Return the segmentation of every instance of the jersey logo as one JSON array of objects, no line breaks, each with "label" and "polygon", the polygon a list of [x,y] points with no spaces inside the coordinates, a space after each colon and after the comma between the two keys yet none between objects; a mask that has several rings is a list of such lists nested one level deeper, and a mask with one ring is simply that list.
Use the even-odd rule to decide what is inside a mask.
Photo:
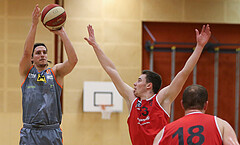
[{"label": "jersey logo", "polygon": [[153,100],[150,100],[149,103],[150,106],[152,106]]},{"label": "jersey logo", "polygon": [[34,86],[27,86],[28,89],[33,89],[37,87]]},{"label": "jersey logo", "polygon": [[37,82],[38,81],[46,83],[46,79],[44,75],[38,74]]},{"label": "jersey logo", "polygon": [[137,109],[139,107],[141,107],[142,103],[139,99],[136,105]]},{"label": "jersey logo", "polygon": [[28,78],[35,78],[36,76],[36,74],[30,73],[29,72]]},{"label": "jersey logo", "polygon": [[50,74],[50,70],[48,68],[46,71],[47,74]]},{"label": "jersey logo", "polygon": [[52,81],[53,77],[54,76],[50,75],[45,76],[48,78],[46,79],[51,79]]}]

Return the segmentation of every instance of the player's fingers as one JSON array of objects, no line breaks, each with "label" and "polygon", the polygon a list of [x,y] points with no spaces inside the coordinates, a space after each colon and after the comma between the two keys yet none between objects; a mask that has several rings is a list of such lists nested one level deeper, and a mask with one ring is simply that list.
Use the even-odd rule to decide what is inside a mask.
[{"label": "player's fingers", "polygon": [[207,24],[207,28],[206,28],[209,34],[210,33],[211,33],[209,24]]},{"label": "player's fingers", "polygon": [[41,9],[37,6],[39,5],[37,3],[34,9],[35,14],[38,10],[39,9]]},{"label": "player's fingers", "polygon": [[89,39],[85,37],[84,36],[84,41],[85,39],[88,43],[89,41]]},{"label": "player's fingers", "polygon": [[197,38],[199,36],[199,32],[198,29],[195,29],[196,35]]},{"label": "player's fingers", "polygon": [[37,7],[37,12],[40,13],[40,9],[41,8]]},{"label": "player's fingers", "polygon": [[36,5],[35,9],[34,7],[33,15],[35,18],[35,16],[39,17],[41,13],[40,12],[40,8]]},{"label": "player's fingers", "polygon": [[90,35],[93,36],[94,34],[94,30],[91,26],[90,28]]},{"label": "player's fingers", "polygon": [[205,25],[203,25],[202,28],[201,32],[205,32]]}]

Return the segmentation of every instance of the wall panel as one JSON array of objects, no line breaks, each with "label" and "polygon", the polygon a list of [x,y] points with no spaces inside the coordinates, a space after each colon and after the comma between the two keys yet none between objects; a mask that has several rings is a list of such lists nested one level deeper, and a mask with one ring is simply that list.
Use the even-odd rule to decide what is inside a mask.
[{"label": "wall panel", "polygon": [[[235,53],[220,53],[219,58],[219,62],[218,99],[218,116],[223,119],[229,122],[234,129],[235,113],[235,85],[236,55]],[[163,23],[145,22],[145,24],[156,38],[157,42],[177,42],[194,43],[196,42],[194,28],[200,29],[202,24],[192,23]],[[202,53],[197,66],[197,84],[202,85],[207,88],[209,95],[209,104],[208,108],[207,113],[212,114],[214,113],[214,53],[206,51]],[[230,24],[210,24],[212,35],[209,41],[211,43],[234,43],[239,45],[237,46],[220,46],[220,50],[223,49],[235,49],[239,47],[240,43],[240,33],[239,31],[240,25]],[[154,52],[154,71],[162,75],[163,81],[163,87],[171,83],[171,56],[170,52]],[[189,57],[191,53],[185,52],[176,52],[176,62],[175,72],[178,73],[182,68]],[[177,119],[185,114],[181,108],[180,103],[182,96],[183,90],[181,92],[175,101],[174,118]],[[143,69],[149,69],[149,54],[143,46]],[[143,28],[143,43],[147,41],[147,40],[151,40],[145,30]],[[192,84],[193,79],[191,74],[188,79],[184,86],[184,88]],[[167,46],[170,48],[172,46]]]}]

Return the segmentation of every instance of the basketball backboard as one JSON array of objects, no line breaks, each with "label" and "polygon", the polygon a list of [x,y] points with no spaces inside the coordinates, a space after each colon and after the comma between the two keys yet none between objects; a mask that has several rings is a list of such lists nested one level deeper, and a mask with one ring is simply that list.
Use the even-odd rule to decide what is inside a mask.
[{"label": "basketball backboard", "polygon": [[109,108],[113,112],[122,112],[123,108],[123,100],[122,98],[116,89],[113,83],[111,82],[100,82],[90,81],[86,81],[85,83],[84,81],[83,100],[83,111],[86,112],[100,112],[102,111],[101,106],[103,106],[103,105]]}]

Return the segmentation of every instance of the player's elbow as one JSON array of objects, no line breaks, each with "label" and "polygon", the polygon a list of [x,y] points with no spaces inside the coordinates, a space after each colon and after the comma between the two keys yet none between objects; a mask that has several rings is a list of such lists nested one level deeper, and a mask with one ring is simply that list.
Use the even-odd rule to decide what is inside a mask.
[{"label": "player's elbow", "polygon": [[77,57],[71,58],[70,62],[71,64],[71,65],[75,66],[77,64],[78,60],[78,58]]},{"label": "player's elbow", "polygon": [[111,78],[112,75],[113,76],[114,76],[118,73],[115,67],[116,66],[112,66],[110,67],[106,67],[105,70]]},{"label": "player's elbow", "polygon": [[185,79],[187,79],[189,76],[191,72],[192,71],[186,70],[182,70],[177,74],[176,78],[178,76],[180,76],[180,78]]},{"label": "player's elbow", "polygon": [[77,65],[78,59],[76,56],[73,62],[76,66],[76,63]]}]

